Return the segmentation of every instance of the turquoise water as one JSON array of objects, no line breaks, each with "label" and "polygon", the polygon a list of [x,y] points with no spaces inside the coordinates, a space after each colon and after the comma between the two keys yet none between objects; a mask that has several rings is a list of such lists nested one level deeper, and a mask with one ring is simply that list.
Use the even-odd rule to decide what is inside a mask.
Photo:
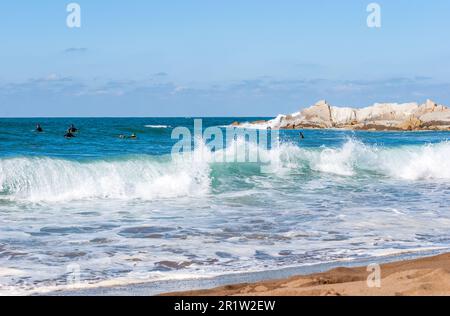
[{"label": "turquoise water", "polygon": [[[65,286],[73,271],[80,271],[80,287],[107,281],[120,284],[144,281],[220,275],[233,272],[257,271],[345,260],[356,260],[379,256],[432,249],[448,249],[450,242],[450,212],[448,201],[450,197],[450,132],[359,132],[326,130],[304,131],[305,139],[301,140],[296,131],[280,131],[278,146],[258,153],[271,158],[270,172],[262,172],[260,162],[219,162],[211,159],[217,152],[200,161],[170,155],[172,147],[178,141],[170,138],[174,127],[183,126],[193,129],[193,118],[153,118],[106,119],[0,119],[0,293],[29,293],[57,289]],[[225,126],[233,122],[259,119],[204,118],[203,127]],[[80,130],[72,140],[63,138],[66,128],[73,122]],[[118,138],[133,133],[139,135],[136,140]],[[34,132],[35,123],[41,123],[44,133]],[[233,145],[244,146],[244,139],[236,139]]]}]

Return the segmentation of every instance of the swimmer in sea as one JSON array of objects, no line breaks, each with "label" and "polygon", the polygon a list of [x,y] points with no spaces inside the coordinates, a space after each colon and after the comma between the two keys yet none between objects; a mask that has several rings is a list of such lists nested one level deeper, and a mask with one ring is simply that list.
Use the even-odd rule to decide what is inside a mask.
[{"label": "swimmer in sea", "polygon": [[130,139],[137,139],[137,136],[134,132],[130,137]]},{"label": "swimmer in sea", "polygon": [[301,131],[299,135],[301,139],[305,139],[305,137],[303,133]]},{"label": "swimmer in sea", "polygon": [[36,132],[40,132],[38,133],[43,132],[43,130],[40,124],[37,124],[36,127]]}]

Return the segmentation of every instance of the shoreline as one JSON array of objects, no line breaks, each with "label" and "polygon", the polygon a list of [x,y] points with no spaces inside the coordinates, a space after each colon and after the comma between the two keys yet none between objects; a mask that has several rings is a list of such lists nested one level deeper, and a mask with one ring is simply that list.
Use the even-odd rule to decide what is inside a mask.
[{"label": "shoreline", "polygon": [[[449,259],[447,267],[450,269],[450,252],[446,249],[439,249],[410,252],[355,260],[333,262],[302,266],[282,268],[283,269],[254,272],[233,273],[212,277],[172,280],[147,281],[136,283],[108,286],[95,286],[86,288],[74,289],[64,289],[52,291],[45,293],[36,293],[33,295],[67,296],[151,296],[159,295],[174,296],[245,295],[261,295],[261,293],[232,293],[224,292],[223,289],[231,288],[236,289],[241,289],[253,283],[256,287],[262,284],[280,282],[294,278],[302,278],[305,276],[315,276],[334,269],[361,269],[357,267],[363,267],[365,272],[367,265],[376,263],[381,264],[392,264],[405,263],[414,260],[430,260],[428,259],[447,255]],[[282,294],[266,294],[265,295],[284,295]]]},{"label": "shoreline", "polygon": [[[250,283],[233,284],[212,289],[166,293],[162,296],[450,296],[450,252],[439,255],[414,259],[396,261],[380,265],[380,286],[374,285],[372,276],[375,270],[366,266],[352,267],[339,267],[323,272],[304,275],[299,275],[288,278]],[[368,285],[368,278],[373,282],[370,288]]]}]

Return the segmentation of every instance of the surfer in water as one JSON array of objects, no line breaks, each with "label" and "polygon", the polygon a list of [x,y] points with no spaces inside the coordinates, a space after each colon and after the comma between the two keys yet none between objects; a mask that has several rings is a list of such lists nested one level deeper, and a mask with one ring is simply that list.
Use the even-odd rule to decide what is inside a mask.
[{"label": "surfer in water", "polygon": [[305,139],[305,137],[303,133],[301,131],[299,135],[300,137],[300,139]]},{"label": "surfer in water", "polygon": [[122,134],[118,136],[120,139],[137,139],[137,135],[134,133],[132,133],[131,136],[127,136]]},{"label": "surfer in water", "polygon": [[73,133],[71,134],[78,132],[78,129],[73,125],[75,124],[70,124],[72,125],[68,128],[67,133]]},{"label": "surfer in water", "polygon": [[36,127],[36,132],[40,133],[43,132],[43,129],[40,124],[37,124]]}]

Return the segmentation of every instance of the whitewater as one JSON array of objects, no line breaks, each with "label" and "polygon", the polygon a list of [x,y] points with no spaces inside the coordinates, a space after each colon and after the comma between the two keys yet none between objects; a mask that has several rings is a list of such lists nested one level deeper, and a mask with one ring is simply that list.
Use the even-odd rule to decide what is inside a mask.
[{"label": "whitewater", "polygon": [[[328,130],[303,131],[306,137],[303,141],[296,131],[281,131],[277,146],[265,149],[240,137],[223,150],[211,151],[206,140],[194,149],[193,156],[173,155],[170,151],[177,140],[170,138],[173,128],[179,126],[193,127],[192,119],[77,119],[74,123],[81,129],[76,138],[69,141],[60,136],[71,121],[60,119],[41,119],[45,134],[37,135],[33,132],[34,120],[0,118],[0,293],[29,294],[66,287],[71,271],[78,271],[82,286],[93,287],[107,284],[195,278],[245,272],[270,270],[306,265],[367,259],[374,257],[434,249],[445,252],[450,247],[450,210],[447,202],[450,196],[450,132],[352,132]],[[248,150],[248,155],[260,156],[261,162],[233,162],[236,148]],[[204,126],[225,126],[240,118],[204,118]],[[137,132],[138,140],[119,139],[118,135],[126,135]]]},{"label": "whitewater", "polygon": [[[211,169],[221,170],[214,157],[224,153],[212,153],[204,157],[204,162],[193,159],[177,159],[169,155],[158,157],[147,155],[139,155],[107,160],[100,159],[91,161],[80,162],[48,157],[20,158],[0,158],[0,198],[18,201],[41,202],[52,202],[91,199],[137,199],[150,200],[160,198],[169,198],[185,196],[207,195],[211,190]],[[398,180],[450,180],[450,144],[446,141],[438,144],[418,146],[404,146],[389,149],[366,145],[351,138],[339,148],[329,148],[305,149],[291,143],[281,144],[276,149],[264,151],[252,145],[249,150],[258,150],[260,154],[267,156],[276,177],[294,173],[310,177],[315,171],[315,177],[319,178],[327,174],[345,177],[358,177],[371,176],[375,180],[387,179]],[[252,176],[261,176],[258,168],[249,167],[248,173]],[[233,172],[228,173],[226,167],[219,176],[224,178],[233,176]],[[246,145],[244,140],[238,139],[235,144],[242,147]]]}]

